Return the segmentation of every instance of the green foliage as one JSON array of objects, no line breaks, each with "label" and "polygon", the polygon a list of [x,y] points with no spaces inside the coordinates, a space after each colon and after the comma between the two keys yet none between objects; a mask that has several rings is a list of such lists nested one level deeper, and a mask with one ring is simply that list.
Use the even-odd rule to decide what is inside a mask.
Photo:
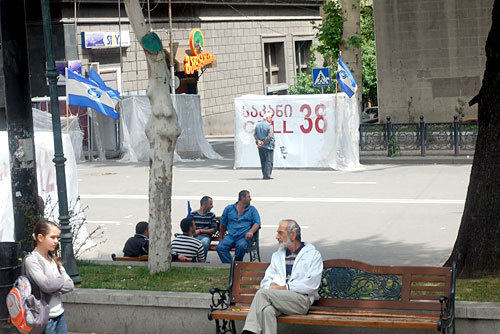
[{"label": "green foliage", "polygon": [[456,299],[466,301],[493,302],[500,302],[500,274],[495,276],[487,276],[483,278],[479,279],[457,279],[456,284]]},{"label": "green foliage", "polygon": [[398,138],[392,137],[388,142],[388,153],[390,157],[395,157],[400,155],[401,154],[400,149],[400,145],[397,139]]},{"label": "green foliage", "polygon": [[360,36],[356,35],[352,35],[347,41],[347,45],[350,45],[356,47],[354,48],[358,48],[362,47],[363,43],[363,40]]},{"label": "green foliage", "polygon": [[[309,70],[315,66],[314,47],[312,49],[310,62],[308,64],[308,71],[300,71],[296,78],[296,84],[289,87],[288,91],[290,95],[313,94],[322,94],[321,87],[313,87],[313,80],[311,70]],[[332,77],[330,86],[326,87],[323,87],[323,93],[335,93],[335,87],[336,81],[333,69],[330,66],[331,75]]]},{"label": "green foliage", "polygon": [[458,117],[458,119],[461,123],[462,122],[465,115],[465,113],[464,111],[467,103],[463,100],[459,98],[458,99],[458,104],[459,105],[455,106],[455,111]]},{"label": "green foliage", "polygon": [[133,290],[175,291],[180,292],[208,292],[211,287],[226,288],[229,274],[229,269],[193,267],[173,267],[167,272],[150,275],[147,267],[119,265],[102,265],[92,264],[88,262],[78,261],[78,267],[83,280],[81,288],[116,289]]},{"label": "green foliage", "polygon": [[[325,87],[325,92],[331,93],[335,93],[335,85],[336,69],[341,46],[343,43],[362,49],[362,77],[363,95],[362,93],[363,104],[367,105],[369,102],[373,105],[377,105],[377,83],[376,66],[375,37],[373,15],[373,10],[371,5],[367,5],[365,0],[360,2],[360,12],[361,36],[356,35],[352,36],[346,41],[342,40],[343,24],[342,10],[338,1],[330,1],[324,5],[323,9],[326,17],[324,21],[318,24],[312,22],[313,26],[316,31],[316,37],[320,44],[312,49],[323,56],[324,60],[322,66],[332,68],[332,82],[330,87]],[[289,94],[316,94],[321,92],[320,88],[312,87],[312,78],[311,73],[301,72],[297,77],[295,86],[289,88]],[[309,69],[315,67],[315,61],[309,65]]]},{"label": "green foliage", "polygon": [[329,64],[335,64],[337,63],[340,51],[340,45],[344,42],[342,41],[343,23],[342,10],[340,4],[336,1],[331,1],[324,4],[323,10],[327,18],[317,25],[312,21],[313,27],[317,32],[316,37],[320,43],[316,50],[323,56],[324,60],[323,66],[327,66]]},{"label": "green foliage", "polygon": [[376,62],[375,36],[373,14],[373,8],[365,4],[362,4],[360,17],[362,41],[362,80],[363,92],[362,96],[363,104],[367,105],[369,101],[373,105],[377,105],[377,85]]}]

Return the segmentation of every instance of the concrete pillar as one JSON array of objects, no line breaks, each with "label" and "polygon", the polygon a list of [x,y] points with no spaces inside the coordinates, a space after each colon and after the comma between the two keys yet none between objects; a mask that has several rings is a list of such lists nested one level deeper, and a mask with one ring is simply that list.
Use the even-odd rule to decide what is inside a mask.
[{"label": "concrete pillar", "polygon": [[31,230],[35,219],[39,214],[36,171],[34,137],[31,100],[27,40],[27,33],[24,0],[0,0],[0,13],[3,63],[3,74],[5,93],[5,103],[10,159],[12,193],[15,227],[15,241],[24,241],[27,248],[30,233],[25,232]]}]

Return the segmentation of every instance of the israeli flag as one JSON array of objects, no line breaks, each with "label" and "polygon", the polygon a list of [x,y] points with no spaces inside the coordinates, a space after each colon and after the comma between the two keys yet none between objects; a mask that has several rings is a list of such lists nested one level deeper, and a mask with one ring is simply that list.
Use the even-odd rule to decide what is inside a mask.
[{"label": "israeli flag", "polygon": [[101,88],[94,82],[79,75],[67,68],[67,78],[66,87],[69,106],[70,105],[88,107],[96,110],[107,116],[108,116],[114,119],[119,119],[119,114],[114,110],[116,102]]},{"label": "israeli flag", "polygon": [[108,94],[111,98],[119,101],[120,99],[120,94],[118,91],[107,86],[100,76],[96,73],[92,67],[91,66],[89,74],[89,78],[90,80],[95,82],[101,89],[108,93]]},{"label": "israeli flag", "polygon": [[350,71],[346,65],[345,65],[341,59],[341,56],[339,56],[339,60],[337,74],[337,80],[343,92],[345,92],[348,96],[350,98],[354,95],[358,88],[352,75]]}]

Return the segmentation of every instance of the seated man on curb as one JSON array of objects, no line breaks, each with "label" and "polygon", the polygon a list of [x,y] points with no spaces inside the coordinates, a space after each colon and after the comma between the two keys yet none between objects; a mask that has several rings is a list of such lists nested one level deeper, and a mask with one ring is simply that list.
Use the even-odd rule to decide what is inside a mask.
[{"label": "seated man on curb", "polygon": [[[248,241],[252,239],[254,234],[260,227],[261,223],[259,214],[256,208],[250,205],[251,197],[248,190],[241,190],[238,195],[238,201],[234,204],[229,205],[225,208],[221,217],[220,234],[223,238],[217,246],[216,250],[220,258],[223,263],[231,263],[232,259],[230,252],[231,247],[235,247],[235,257],[236,261],[242,261],[246,252],[248,245]],[[224,236],[226,227],[228,231],[228,235]]]},{"label": "seated man on curb", "polygon": [[312,244],[301,242],[301,229],[297,222],[291,219],[285,219],[280,222],[276,238],[279,243],[279,248],[272,256],[271,262],[260,284],[260,288],[255,295],[248,313],[242,333],[254,333],[258,334],[262,332],[266,334],[277,333],[277,321],[276,317],[283,314],[288,315],[306,314],[315,299],[319,298],[317,291],[321,282],[323,263],[321,255]]},{"label": "seated man on curb", "polygon": [[191,213],[191,215],[194,220],[196,227],[194,234],[195,238],[196,238],[202,242],[204,249],[204,258],[206,259],[211,240],[212,235],[218,230],[218,225],[217,220],[215,214],[211,210],[213,207],[213,201],[211,197],[207,196],[203,196],[200,201],[200,209]]},{"label": "seated man on curb", "polygon": [[204,262],[204,258],[203,245],[199,240],[193,237],[194,232],[196,228],[194,223],[193,218],[185,218],[181,220],[180,226],[183,234],[176,236],[172,242],[171,247],[172,254],[179,256],[179,260],[181,256],[191,259],[196,259],[192,262]]},{"label": "seated man on curb", "polygon": [[136,234],[132,237],[128,239],[123,249],[124,257],[138,257],[144,255],[148,255],[149,247],[149,241],[148,222],[142,221],[137,223],[135,228]]}]

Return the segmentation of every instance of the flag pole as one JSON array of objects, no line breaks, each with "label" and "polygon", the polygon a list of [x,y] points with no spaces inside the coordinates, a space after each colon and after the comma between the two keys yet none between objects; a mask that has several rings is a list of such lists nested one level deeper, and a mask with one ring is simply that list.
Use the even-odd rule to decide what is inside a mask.
[{"label": "flag pole", "polygon": [[[69,103],[68,94],[68,90],[66,87],[66,111],[67,129],[67,133],[69,136]],[[65,74],[66,86],[68,82],[68,77],[67,66],[65,69]]]},{"label": "flag pole", "polygon": [[336,77],[335,90],[335,108],[337,108],[337,100],[338,88],[337,84],[338,86],[338,81]]}]

